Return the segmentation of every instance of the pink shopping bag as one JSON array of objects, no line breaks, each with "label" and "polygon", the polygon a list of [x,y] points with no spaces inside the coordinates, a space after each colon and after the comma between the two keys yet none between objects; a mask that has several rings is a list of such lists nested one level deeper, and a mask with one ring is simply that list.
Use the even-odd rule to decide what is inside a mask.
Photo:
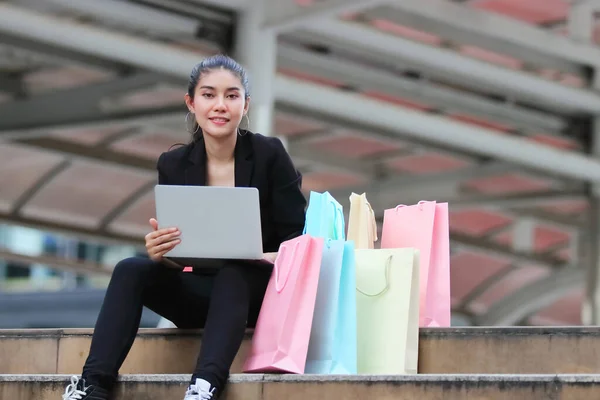
[{"label": "pink shopping bag", "polygon": [[281,245],[266,292],[254,332],[251,348],[243,368],[243,372],[273,372],[304,373],[315,305],[323,250],[324,240],[306,234],[285,242]]},{"label": "pink shopping bag", "polygon": [[448,327],[451,323],[450,268],[449,223],[448,203],[437,203],[433,201],[421,201],[416,205],[408,206],[400,205],[392,209],[385,210],[381,239],[381,248],[417,248],[420,252],[420,300],[419,327]]}]

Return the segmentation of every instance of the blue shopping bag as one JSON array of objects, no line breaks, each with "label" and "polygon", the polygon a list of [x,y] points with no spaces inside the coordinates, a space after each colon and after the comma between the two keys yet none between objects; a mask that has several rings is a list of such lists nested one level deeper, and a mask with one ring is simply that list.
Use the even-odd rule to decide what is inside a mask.
[{"label": "blue shopping bag", "polygon": [[320,193],[311,191],[309,198],[309,205],[306,212],[304,234],[308,234],[314,237],[320,237],[326,239],[345,239],[345,225],[342,205],[328,192]]},{"label": "blue shopping bag", "polygon": [[354,243],[341,240],[329,240],[324,244],[319,281],[306,364],[305,373],[314,374],[357,374],[357,368],[356,283],[354,248]]},{"label": "blue shopping bag", "polygon": [[340,281],[340,288],[336,318],[335,337],[333,349],[333,364],[330,374],[357,374],[357,329],[356,274],[355,246],[353,241],[345,241],[344,246],[342,269]]}]

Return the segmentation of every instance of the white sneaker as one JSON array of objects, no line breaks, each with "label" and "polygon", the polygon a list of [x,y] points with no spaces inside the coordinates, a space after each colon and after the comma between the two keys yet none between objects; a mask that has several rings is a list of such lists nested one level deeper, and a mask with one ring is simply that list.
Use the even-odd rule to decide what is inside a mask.
[{"label": "white sneaker", "polygon": [[108,400],[108,391],[98,387],[92,385],[86,386],[85,384],[85,380],[77,376],[72,376],[70,383],[66,388],[61,400]]},{"label": "white sneaker", "polygon": [[215,389],[208,381],[201,379],[196,378],[196,384],[191,384],[188,388],[184,400],[210,400],[213,396]]}]

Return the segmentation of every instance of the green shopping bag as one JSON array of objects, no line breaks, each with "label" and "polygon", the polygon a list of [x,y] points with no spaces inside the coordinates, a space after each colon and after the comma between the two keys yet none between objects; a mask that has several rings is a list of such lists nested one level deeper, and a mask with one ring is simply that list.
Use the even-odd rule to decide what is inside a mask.
[{"label": "green shopping bag", "polygon": [[399,248],[397,249],[355,249],[357,312],[357,358],[359,374],[417,374],[419,338],[419,251],[412,248]]}]

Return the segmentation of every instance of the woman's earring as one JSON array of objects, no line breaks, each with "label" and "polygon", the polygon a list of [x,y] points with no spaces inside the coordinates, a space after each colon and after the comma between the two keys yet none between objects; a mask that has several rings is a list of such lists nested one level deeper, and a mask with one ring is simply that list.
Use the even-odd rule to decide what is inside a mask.
[{"label": "woman's earring", "polygon": [[[188,131],[188,133],[193,134],[197,133],[200,128],[198,124],[196,128],[192,133],[191,130],[189,127],[189,117],[191,113],[193,116],[193,113],[189,112],[186,115],[185,119],[186,127],[186,131]],[[195,120],[192,125],[192,127],[195,122],[197,124]]]},{"label": "woman's earring", "polygon": [[246,131],[243,135],[239,127],[238,128],[238,134],[239,136],[243,136],[249,131],[249,127],[250,123],[249,118],[247,114],[244,114],[243,117],[246,117],[247,123],[247,128],[244,130]]}]

